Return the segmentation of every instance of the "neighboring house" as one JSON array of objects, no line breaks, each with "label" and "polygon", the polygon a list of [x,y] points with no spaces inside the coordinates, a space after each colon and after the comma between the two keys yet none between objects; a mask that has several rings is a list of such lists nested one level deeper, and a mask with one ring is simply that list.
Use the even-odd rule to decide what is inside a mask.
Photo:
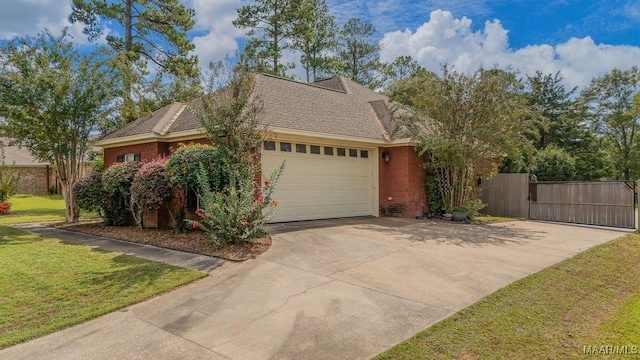
[{"label": "neighboring house", "polygon": [[57,188],[57,181],[55,169],[48,161],[40,161],[31,155],[31,154],[26,148],[15,145],[15,141],[7,138],[0,138],[1,146],[4,152],[4,162],[7,167],[18,173],[20,177],[16,187],[16,194],[47,195],[52,188]]},{"label": "neighboring house", "polygon": [[[408,217],[421,216],[426,209],[425,178],[422,162],[416,156],[411,140],[406,137],[398,138],[393,135],[390,111],[387,98],[343,77],[338,77],[307,84],[268,75],[257,75],[256,88],[263,104],[260,122],[268,127],[268,139],[264,142],[261,162],[262,174],[268,174],[286,158],[286,166],[273,196],[279,203],[273,222],[360,216],[378,216],[382,212]],[[168,155],[182,143],[208,143],[198,120],[186,104],[174,103],[98,139],[92,145],[104,148],[105,168],[116,162],[132,160],[147,161],[162,155]]]}]

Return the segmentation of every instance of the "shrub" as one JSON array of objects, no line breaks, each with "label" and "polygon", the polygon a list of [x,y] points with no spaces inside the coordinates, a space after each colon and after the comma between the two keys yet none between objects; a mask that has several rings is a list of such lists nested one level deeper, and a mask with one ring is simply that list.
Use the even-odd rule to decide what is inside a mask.
[{"label": "shrub", "polygon": [[188,220],[193,228],[199,228],[206,232],[210,239],[215,244],[241,243],[250,241],[266,234],[263,225],[273,217],[277,201],[272,200],[272,194],[277,186],[277,182],[284,167],[284,162],[280,167],[275,169],[267,181],[265,181],[261,192],[256,193],[256,185],[251,177],[243,177],[236,183],[231,184],[223,191],[213,192],[209,186],[208,174],[203,165],[198,174],[200,208],[195,213],[201,217],[201,222]]},{"label": "shrub", "polygon": [[9,202],[5,201],[1,202],[0,203],[0,215],[9,215],[11,212],[11,205]]},{"label": "shrub", "polygon": [[535,164],[533,171],[539,181],[566,181],[575,179],[576,173],[576,161],[574,157],[566,151],[553,145],[549,145],[543,149],[538,151],[534,158]]},{"label": "shrub", "polygon": [[75,185],[73,190],[77,205],[81,210],[88,211],[97,211],[102,217],[104,213],[104,200],[105,194],[102,185],[102,173],[94,173],[79,180]]},{"label": "shrub", "polygon": [[182,187],[193,190],[197,189],[198,185],[198,173],[201,166],[207,171],[208,175],[209,187],[214,190],[221,190],[227,183],[229,178],[226,161],[222,153],[219,149],[209,145],[195,144],[190,144],[179,147],[169,158],[166,164],[166,170],[169,181],[174,187]]},{"label": "shrub", "polygon": [[11,169],[5,165],[4,160],[4,155],[3,151],[0,155],[2,157],[2,161],[0,165],[0,202],[6,202],[11,196],[15,194],[15,187],[19,179],[19,175]]},{"label": "shrub", "polygon": [[151,162],[144,163],[136,173],[132,182],[130,190],[133,203],[133,211],[134,217],[138,225],[142,226],[142,212],[157,209],[162,203],[170,198],[172,194],[172,188],[169,183],[165,168],[166,158],[159,158]]},{"label": "shrub", "polygon": [[130,215],[132,215],[131,210],[132,206],[130,188],[136,173],[142,165],[138,162],[125,162],[123,163],[117,163],[109,167],[103,174],[102,179],[103,189],[105,193],[105,222],[109,225],[126,225]]}]

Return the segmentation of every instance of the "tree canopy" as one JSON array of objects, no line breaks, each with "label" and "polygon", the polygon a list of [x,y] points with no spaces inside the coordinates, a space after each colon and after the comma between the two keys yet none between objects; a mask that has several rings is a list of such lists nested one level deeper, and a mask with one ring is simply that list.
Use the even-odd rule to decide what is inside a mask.
[{"label": "tree canopy", "polygon": [[438,180],[437,188],[446,212],[463,208],[473,214],[480,206],[477,197],[477,180],[494,174],[505,156],[511,152],[531,145],[527,134],[535,131],[538,118],[523,93],[523,86],[512,72],[494,69],[481,69],[470,75],[462,74],[444,65],[441,77],[428,72],[397,82],[390,92],[391,99],[410,106],[410,109],[396,111],[397,117],[408,132],[417,142],[418,154],[425,157],[427,167]]},{"label": "tree canopy", "polygon": [[14,138],[37,158],[50,161],[57,169],[66,206],[66,218],[68,222],[76,222],[78,213],[73,194],[73,187],[81,173],[90,135],[97,130],[100,124],[109,118],[109,104],[112,94],[111,70],[97,52],[84,56],[70,41],[65,30],[62,35],[56,36],[48,32],[43,32],[35,38],[27,37],[12,40],[0,49],[0,131],[6,136]]},{"label": "tree canopy", "polygon": [[[111,65],[119,70],[119,77],[122,83],[121,125],[136,119],[146,110],[156,110],[142,107],[145,103],[138,100],[149,94],[149,88],[146,83],[146,78],[149,74],[149,63],[156,68],[160,77],[174,76],[182,83],[186,82],[195,86],[199,76],[196,56],[191,54],[194,46],[185,33],[194,26],[194,10],[187,7],[179,0],[73,0],[72,12],[69,18],[71,23],[80,22],[86,24],[84,31],[90,41],[96,41],[102,36],[107,23],[111,26],[115,23],[122,28],[108,33],[106,40],[111,50]],[[155,82],[154,87],[162,83]],[[181,97],[179,91],[176,96]]]}]

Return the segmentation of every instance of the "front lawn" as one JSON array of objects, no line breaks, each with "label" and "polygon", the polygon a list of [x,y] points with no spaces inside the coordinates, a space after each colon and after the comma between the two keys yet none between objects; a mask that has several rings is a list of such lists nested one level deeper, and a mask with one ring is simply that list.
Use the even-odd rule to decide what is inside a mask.
[{"label": "front lawn", "polygon": [[125,307],[205,276],[203,273],[137,258],[117,253],[100,251],[87,246],[65,244],[56,239],[49,238],[0,225],[0,348],[31,339]]},{"label": "front lawn", "polygon": [[[65,208],[64,201],[61,195],[44,196],[22,195],[15,195],[8,200],[11,204],[11,215],[4,215],[0,216],[0,225],[7,224],[12,224],[34,222],[56,222],[65,221]],[[84,218],[95,218],[96,214],[80,214]]]},{"label": "front lawn", "polygon": [[640,235],[630,234],[598,246],[556,265],[513,283],[471,306],[436,324],[384,353],[378,355],[376,359],[562,359],[571,358],[582,359],[586,357],[636,358],[640,352]]}]

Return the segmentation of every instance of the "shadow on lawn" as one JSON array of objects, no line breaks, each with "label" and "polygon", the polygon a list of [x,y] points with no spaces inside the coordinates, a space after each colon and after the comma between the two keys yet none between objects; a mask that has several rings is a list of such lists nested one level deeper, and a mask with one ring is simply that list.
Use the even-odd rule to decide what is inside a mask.
[{"label": "shadow on lawn", "polygon": [[[156,284],[160,278],[168,274],[185,271],[185,269],[142,259],[123,254],[115,256],[111,259],[111,266],[104,271],[96,272],[84,273],[84,278],[81,283],[81,286],[91,286],[98,285],[101,287],[109,289],[109,293],[114,291],[121,292],[141,284],[148,286]],[[106,254],[106,251],[98,249],[93,250]]]},{"label": "shadow on lawn", "polygon": [[24,231],[5,226],[0,226],[0,246],[15,245],[21,245],[38,242],[43,240],[42,236],[31,233],[25,233]]}]

